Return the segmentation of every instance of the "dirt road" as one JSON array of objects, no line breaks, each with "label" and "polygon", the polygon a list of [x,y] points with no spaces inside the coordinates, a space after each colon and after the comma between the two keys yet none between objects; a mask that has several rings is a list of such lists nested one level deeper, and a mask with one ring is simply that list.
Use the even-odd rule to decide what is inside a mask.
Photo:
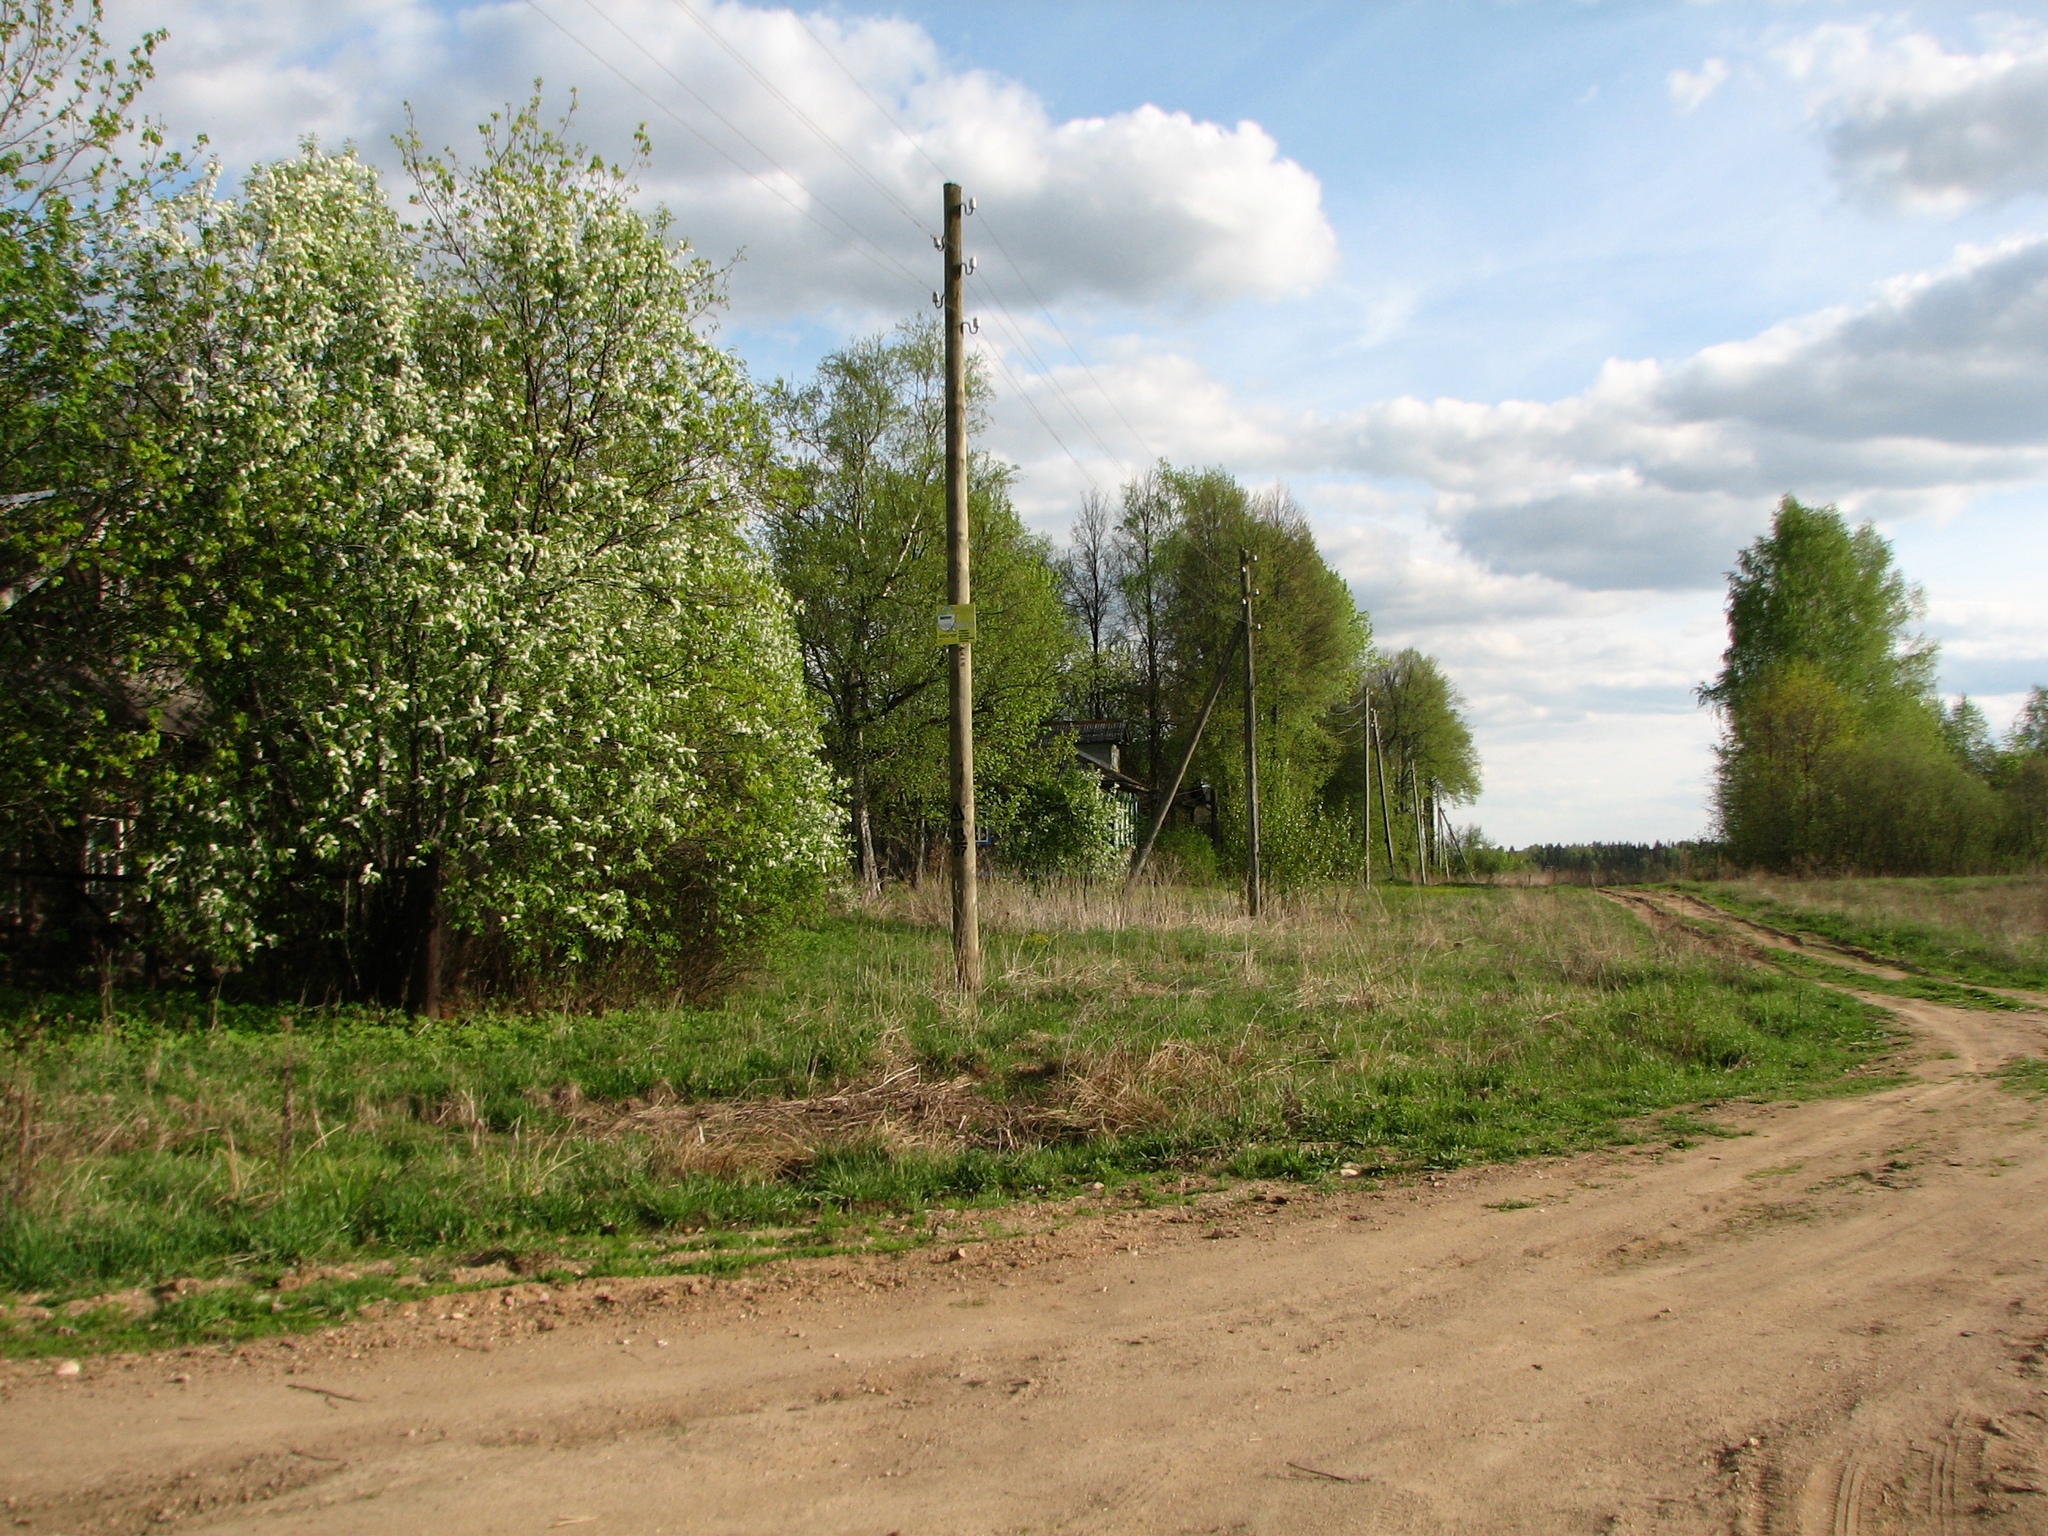
[{"label": "dirt road", "polygon": [[1418,1186],[1267,1202],[1239,1190],[1183,1212],[1022,1214],[1028,1235],[888,1258],[797,1265],[692,1292],[684,1282],[613,1282],[550,1295],[533,1286],[446,1299],[427,1314],[239,1352],[91,1363],[73,1381],[21,1364],[0,1375],[0,1476],[14,1526],[34,1531],[873,1533],[1114,1532],[2048,1532],[2048,1146],[2043,1109],[1982,1077],[2014,1054],[2048,1051],[2048,1017],[1905,1004],[1921,1047],[1910,1085],[1855,1099],[1716,1111],[1740,1136],[1455,1175]]}]

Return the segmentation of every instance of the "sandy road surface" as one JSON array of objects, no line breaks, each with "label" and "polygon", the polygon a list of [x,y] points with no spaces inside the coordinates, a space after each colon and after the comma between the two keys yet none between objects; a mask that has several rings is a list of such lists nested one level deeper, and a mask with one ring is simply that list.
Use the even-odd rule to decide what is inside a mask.
[{"label": "sandy road surface", "polygon": [[2048,1050],[2048,1017],[1903,1004],[1922,1046],[1911,1084],[1854,1100],[1727,1109],[1714,1117],[1745,1133],[1683,1150],[1638,1150],[1460,1174],[1433,1183],[1270,1204],[1237,1191],[1193,1212],[1039,1213],[1034,1234],[937,1253],[792,1266],[693,1292],[681,1282],[615,1282],[542,1297],[537,1286],[442,1300],[433,1313],[237,1353],[89,1363],[73,1382],[24,1365],[0,1375],[0,1479],[14,1526],[40,1532],[903,1532],[2016,1532],[2048,1527],[2048,1114],[1979,1076],[2016,1053]]}]

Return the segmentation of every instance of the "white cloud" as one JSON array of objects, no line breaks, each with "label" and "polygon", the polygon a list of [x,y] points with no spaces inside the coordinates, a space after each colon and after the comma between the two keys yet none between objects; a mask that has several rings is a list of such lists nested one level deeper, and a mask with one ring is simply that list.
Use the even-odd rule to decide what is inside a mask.
[{"label": "white cloud", "polygon": [[[1947,268],[1886,281],[1861,305],[1829,309],[1673,362],[1610,360],[1583,393],[1551,402],[1397,398],[1325,415],[1244,404],[1188,355],[1139,351],[1095,370],[1153,451],[1183,462],[1228,463],[1244,477],[1351,478],[1398,493],[1432,518],[1464,554],[1500,576],[1540,578],[1587,591],[1712,588],[1785,491],[1865,516],[1951,515],[1985,489],[2048,482],[2048,239],[2030,237],[1961,251]],[[1065,522],[1083,477],[1016,399],[998,404],[996,445],[1025,467],[1031,515],[1048,529]],[[1074,432],[1050,383],[1037,378],[1023,387],[1102,484],[1113,484],[1145,454],[1105,436],[1106,454]],[[1054,372],[1084,414],[1105,420],[1091,381],[1078,370]]]},{"label": "white cloud", "polygon": [[1879,202],[1947,209],[2015,194],[2048,191],[2048,29],[2012,25],[1982,53],[1952,52],[1926,33],[1891,33],[1866,24],[1829,24],[1810,31],[1777,50],[1777,57],[1795,78],[1811,83],[1810,111],[1822,126],[1836,175],[1848,190]]},{"label": "white cloud", "polygon": [[642,186],[674,209],[696,247],[717,259],[745,249],[733,296],[743,314],[788,314],[848,305],[886,316],[915,309],[938,274],[925,230],[938,222],[940,171],[963,182],[1035,289],[1047,299],[1090,294],[1127,302],[1208,304],[1306,291],[1334,271],[1337,243],[1321,207],[1321,185],[1254,122],[1223,126],[1147,105],[1107,116],[1055,121],[1029,89],[985,71],[950,68],[923,29],[897,18],[841,17],[709,2],[695,7],[716,34],[669,0],[546,0],[439,7],[426,0],[174,0],[115,0],[116,28],[170,27],[148,104],[180,138],[204,132],[231,167],[289,152],[310,132],[331,145],[350,138],[382,162],[410,102],[429,141],[466,148],[479,118],[545,76],[552,99],[580,87],[579,134],[597,148],[622,153],[635,123],[645,121],[657,147]]},{"label": "white cloud", "polygon": [[1726,61],[1718,57],[1708,57],[1697,72],[1681,68],[1672,71],[1667,78],[1667,87],[1672,100],[1684,112],[1693,112],[1706,102],[1729,77],[1730,71]]},{"label": "white cloud", "polygon": [[1948,269],[1889,282],[1861,307],[1825,311],[1743,341],[1711,347],[1675,364],[1610,361],[1587,392],[1555,403],[1392,400],[1298,428],[1296,451],[1304,463],[1422,481],[1436,491],[1438,514],[1466,549],[1500,571],[1541,574],[1586,587],[1687,587],[1713,584],[1780,492],[1895,512],[1939,508],[1971,488],[2036,481],[2048,471],[2048,297],[2048,239],[2036,237],[1961,253]]}]

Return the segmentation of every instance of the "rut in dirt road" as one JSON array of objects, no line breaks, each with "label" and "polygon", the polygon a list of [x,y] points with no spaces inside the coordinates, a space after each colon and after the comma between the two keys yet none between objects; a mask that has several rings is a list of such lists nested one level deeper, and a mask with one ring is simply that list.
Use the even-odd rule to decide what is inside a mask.
[{"label": "rut in dirt road", "polygon": [[1916,1038],[1904,1086],[1807,1104],[1726,1105],[1709,1116],[1727,1134],[1324,1196],[1237,1191],[1183,1211],[1139,1211],[1062,1225],[1051,1213],[1005,1212],[1026,1234],[947,1254],[822,1261],[706,1288],[658,1280],[441,1298],[432,1315],[218,1355],[95,1362],[73,1383],[10,1366],[0,1411],[10,1515],[43,1532],[492,1532],[1217,1532],[2041,1532],[2048,1516],[2048,1150],[2040,1108],[1985,1075],[2048,1046],[2048,1016],[1875,999],[1899,1012]]}]

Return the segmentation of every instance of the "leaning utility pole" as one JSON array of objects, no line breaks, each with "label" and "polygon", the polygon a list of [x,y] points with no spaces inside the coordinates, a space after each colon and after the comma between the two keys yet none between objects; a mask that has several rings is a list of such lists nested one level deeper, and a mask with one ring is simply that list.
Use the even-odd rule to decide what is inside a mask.
[{"label": "leaning utility pole", "polygon": [[1419,769],[1411,756],[1408,763],[1408,771],[1416,846],[1416,857],[1417,883],[1426,886],[1429,882],[1428,853],[1424,830],[1422,802],[1423,793],[1419,776]]},{"label": "leaning utility pole", "polygon": [[971,594],[964,339],[964,275],[961,228],[964,209],[959,184],[947,182],[943,191],[946,508],[948,608],[940,614],[941,641],[949,643],[952,922],[957,986],[967,994],[979,992],[982,963],[978,929],[977,855],[974,774],[972,643],[975,631]]},{"label": "leaning utility pole", "polygon": [[1252,568],[1258,558],[1247,549],[1240,548],[1241,595],[1243,636],[1244,740],[1247,818],[1247,853],[1246,898],[1248,916],[1259,916],[1262,903],[1260,812],[1257,765],[1256,692],[1253,601],[1256,591],[1252,584]]},{"label": "leaning utility pole", "polygon": [[1363,817],[1364,883],[1369,891],[1372,883],[1371,805],[1373,780],[1372,769],[1372,695],[1369,681],[1362,683],[1361,712],[1361,757],[1363,765],[1363,794],[1362,809]]},{"label": "leaning utility pole", "polygon": [[1387,879],[1398,879],[1398,867],[1392,830],[1393,820],[1389,795],[1389,781],[1376,713],[1368,716],[1371,733],[1371,746],[1378,772],[1383,831],[1387,858]]},{"label": "leaning utility pole", "polygon": [[1136,888],[1186,775],[1227,677],[1234,649],[1244,636],[1244,627],[1240,625],[1224,652],[1197,716],[1192,732],[1170,780],[1163,791],[1154,784],[1154,805],[1145,835],[1135,850],[1124,889],[1126,898]]}]

